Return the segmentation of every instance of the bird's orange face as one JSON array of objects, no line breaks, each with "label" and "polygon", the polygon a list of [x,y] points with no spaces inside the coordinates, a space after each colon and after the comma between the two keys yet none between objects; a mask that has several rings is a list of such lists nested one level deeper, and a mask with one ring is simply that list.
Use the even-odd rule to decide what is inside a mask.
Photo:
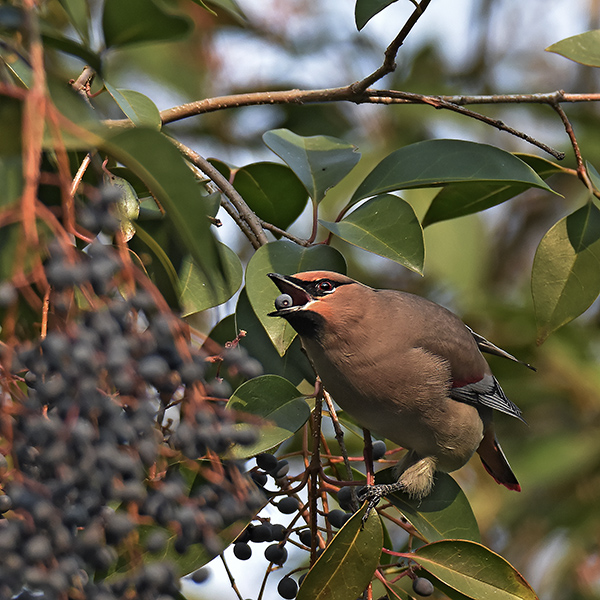
[{"label": "bird's orange face", "polygon": [[311,271],[298,273],[292,276],[286,276],[274,273],[268,275],[277,286],[282,293],[276,300],[275,304],[276,310],[270,313],[269,316],[285,318],[302,335],[309,335],[314,334],[318,326],[332,317],[334,312],[334,304],[339,304],[339,300],[349,286],[358,284],[353,280],[341,274],[327,271]]}]

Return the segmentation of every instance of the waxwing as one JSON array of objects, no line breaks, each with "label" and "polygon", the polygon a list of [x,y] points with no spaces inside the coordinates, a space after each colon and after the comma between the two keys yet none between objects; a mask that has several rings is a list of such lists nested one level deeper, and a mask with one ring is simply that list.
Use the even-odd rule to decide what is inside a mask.
[{"label": "waxwing", "polygon": [[298,333],[308,356],[326,389],[338,404],[362,426],[409,450],[398,464],[396,484],[372,487],[364,497],[371,499],[400,489],[419,500],[432,492],[435,471],[451,472],[465,465],[474,453],[478,452],[485,468],[496,481],[512,490],[520,491],[520,486],[495,436],[492,416],[494,409],[522,420],[520,409],[507,398],[483,356],[482,351],[516,359],[467,327],[455,314],[435,303],[415,295],[398,291],[373,289],[341,274],[324,271],[311,271],[288,276],[272,273],[268,275],[282,292],[270,316],[285,318]]}]

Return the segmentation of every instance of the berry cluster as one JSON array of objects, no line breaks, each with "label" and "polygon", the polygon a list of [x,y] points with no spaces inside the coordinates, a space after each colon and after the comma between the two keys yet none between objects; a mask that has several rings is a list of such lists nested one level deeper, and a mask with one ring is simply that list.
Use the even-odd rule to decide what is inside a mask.
[{"label": "berry cluster", "polygon": [[[153,555],[184,553],[193,544],[202,544],[210,555],[223,550],[217,533],[233,522],[253,516],[264,502],[264,495],[235,462],[223,462],[217,457],[233,443],[248,444],[256,441],[252,432],[235,428],[235,415],[206,398],[206,356],[189,344],[183,324],[160,305],[160,299],[128,282],[118,254],[114,249],[95,240],[84,253],[53,243],[45,274],[53,289],[49,333],[42,339],[12,350],[3,347],[2,364],[12,366],[3,371],[2,384],[3,410],[0,437],[0,480],[4,494],[0,496],[0,598],[35,592],[36,597],[100,600],[140,599],[147,600],[177,598],[179,574],[170,562],[151,561]],[[259,374],[259,366],[251,364],[245,375]]]}]

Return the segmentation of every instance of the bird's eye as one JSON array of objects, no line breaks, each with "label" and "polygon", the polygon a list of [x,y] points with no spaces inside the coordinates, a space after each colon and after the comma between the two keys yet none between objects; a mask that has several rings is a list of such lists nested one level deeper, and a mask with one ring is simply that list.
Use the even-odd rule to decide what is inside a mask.
[{"label": "bird's eye", "polygon": [[318,290],[323,292],[327,292],[331,291],[335,288],[334,287],[331,281],[327,280],[322,280],[324,281],[320,281],[317,285]]}]

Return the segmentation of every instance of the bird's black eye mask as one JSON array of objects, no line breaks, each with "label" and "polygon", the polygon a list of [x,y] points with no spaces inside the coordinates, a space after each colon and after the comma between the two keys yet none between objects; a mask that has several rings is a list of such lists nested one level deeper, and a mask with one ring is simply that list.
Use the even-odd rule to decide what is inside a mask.
[{"label": "bird's black eye mask", "polygon": [[342,286],[347,285],[354,282],[337,282],[326,278],[308,282],[294,277],[289,277],[288,279],[301,287],[313,298],[325,296],[332,293],[338,288]]}]

